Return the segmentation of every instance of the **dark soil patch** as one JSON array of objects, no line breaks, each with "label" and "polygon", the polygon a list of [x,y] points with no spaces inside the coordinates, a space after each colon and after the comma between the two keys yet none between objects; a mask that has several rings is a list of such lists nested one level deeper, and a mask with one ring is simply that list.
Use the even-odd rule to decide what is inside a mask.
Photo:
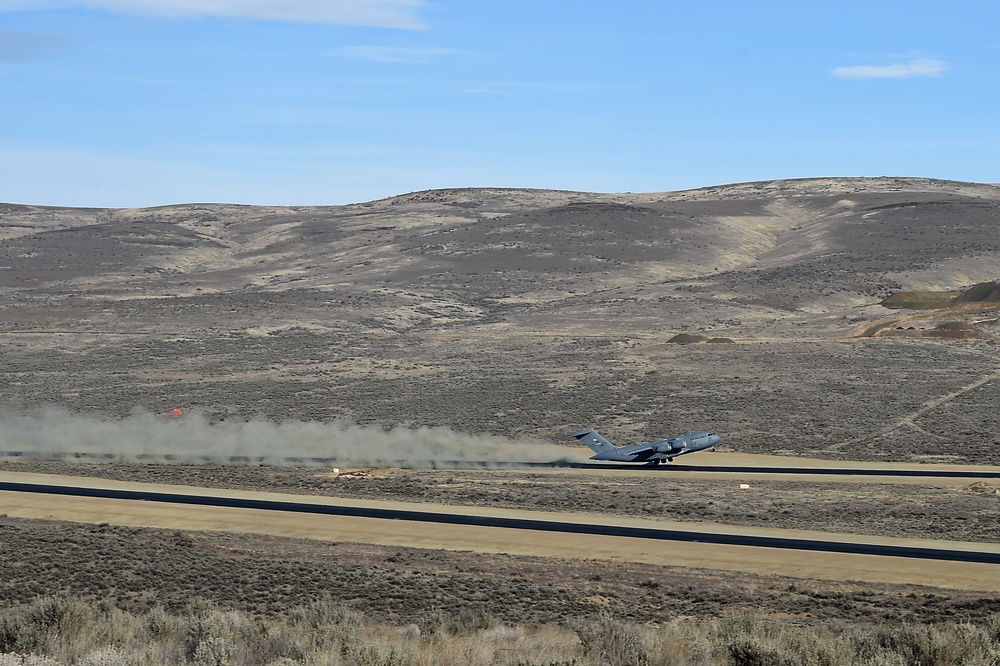
[{"label": "dark soil patch", "polygon": [[0,518],[0,603],[24,602],[45,594],[105,599],[125,609],[140,610],[159,605],[178,612],[193,598],[206,598],[226,607],[262,614],[277,614],[324,596],[394,622],[418,622],[433,608],[454,615],[475,610],[511,623],[546,623],[610,612],[613,616],[640,622],[667,622],[679,616],[709,618],[748,608],[818,620],[837,618],[878,622],[976,620],[1000,610],[1000,601],[993,595],[946,591],[929,587],[831,583],[733,573],[722,574],[675,567],[508,556],[288,539],[260,536],[185,532]]}]

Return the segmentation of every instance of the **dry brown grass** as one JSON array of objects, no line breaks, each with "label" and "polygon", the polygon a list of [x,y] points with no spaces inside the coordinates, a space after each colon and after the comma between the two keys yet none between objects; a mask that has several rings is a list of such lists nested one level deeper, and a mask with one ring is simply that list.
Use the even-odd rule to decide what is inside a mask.
[{"label": "dry brown grass", "polygon": [[449,666],[489,664],[500,666],[702,666],[834,665],[845,664],[945,666],[996,664],[1000,657],[1000,615],[979,624],[907,625],[894,627],[829,624],[803,627],[756,612],[748,612],[709,622],[675,620],[661,627],[618,620],[607,614],[566,624],[532,625],[501,624],[482,614],[455,616],[431,613],[420,624],[394,625],[378,622],[321,596],[280,616],[263,617],[225,610],[195,599],[180,613],[170,613],[158,606],[139,614],[123,611],[103,602],[89,603],[76,599],[44,597],[0,610],[0,664],[79,664],[85,666],[156,666],[162,664],[281,666],[308,664],[331,666]]}]

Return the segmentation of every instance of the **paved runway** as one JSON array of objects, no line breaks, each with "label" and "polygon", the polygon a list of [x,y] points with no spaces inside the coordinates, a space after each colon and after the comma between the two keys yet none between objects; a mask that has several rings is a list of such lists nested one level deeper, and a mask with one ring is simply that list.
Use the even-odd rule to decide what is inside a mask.
[{"label": "paved runway", "polygon": [[205,495],[0,481],[0,491],[137,501],[316,514],[459,525],[649,539],[708,544],[748,546],[833,553],[870,555],[971,563],[1000,564],[1000,552],[994,552],[850,542],[712,532],[708,531],[668,529],[480,515],[348,505]]}]

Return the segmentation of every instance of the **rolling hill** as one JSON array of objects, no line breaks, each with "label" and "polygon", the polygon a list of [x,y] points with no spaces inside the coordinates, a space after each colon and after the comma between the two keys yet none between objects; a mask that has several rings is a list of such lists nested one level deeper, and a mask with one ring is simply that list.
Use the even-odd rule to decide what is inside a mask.
[{"label": "rolling hill", "polygon": [[[878,303],[898,291],[961,291],[1000,278],[1000,186],[914,178],[824,178],[737,184],[678,192],[623,194],[481,188],[426,191],[346,206],[286,207],[192,204],[143,209],[73,209],[8,204],[0,206],[0,292],[5,308],[0,330],[7,368],[1,389],[13,404],[53,404],[113,415],[179,404],[222,418],[318,419],[351,418],[364,423],[427,425],[553,441],[583,425],[597,425],[619,440],[709,427],[726,433],[725,445],[742,450],[833,456],[997,461],[996,381],[978,382],[999,370],[996,308],[988,304],[920,312],[889,310]],[[733,340],[729,345],[672,345],[667,342],[678,333]],[[974,331],[973,335],[923,336],[914,332],[942,327]],[[955,393],[932,410],[923,406]]]}]

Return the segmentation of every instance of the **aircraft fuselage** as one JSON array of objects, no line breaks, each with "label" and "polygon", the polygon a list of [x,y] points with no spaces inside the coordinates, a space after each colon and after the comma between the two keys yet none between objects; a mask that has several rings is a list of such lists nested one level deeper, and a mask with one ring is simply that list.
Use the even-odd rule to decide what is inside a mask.
[{"label": "aircraft fuselage", "polygon": [[615,447],[593,430],[586,430],[573,436],[591,447],[595,454],[589,459],[600,461],[658,464],[663,461],[672,461],[674,457],[710,448],[720,441],[720,436],[713,432],[697,432],[637,445],[619,447]]}]

